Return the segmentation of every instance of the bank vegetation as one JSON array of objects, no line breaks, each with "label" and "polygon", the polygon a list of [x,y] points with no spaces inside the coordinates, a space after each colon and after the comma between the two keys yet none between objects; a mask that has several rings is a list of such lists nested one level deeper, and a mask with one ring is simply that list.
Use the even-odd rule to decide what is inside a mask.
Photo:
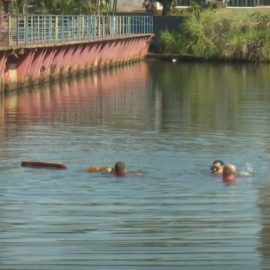
[{"label": "bank vegetation", "polygon": [[208,59],[238,60],[258,62],[270,62],[270,12],[257,11],[239,14],[235,17],[235,13],[220,12],[216,9],[209,8],[203,9],[197,5],[193,5],[192,7],[181,11],[179,15],[183,17],[183,24],[179,27],[179,31],[175,32],[163,31],[160,36],[160,46],[162,53],[189,55],[196,57]]}]

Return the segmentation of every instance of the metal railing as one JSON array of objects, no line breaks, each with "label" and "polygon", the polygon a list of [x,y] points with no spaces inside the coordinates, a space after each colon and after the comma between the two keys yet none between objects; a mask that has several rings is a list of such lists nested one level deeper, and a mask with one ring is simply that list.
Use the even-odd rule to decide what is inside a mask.
[{"label": "metal railing", "polygon": [[[217,0],[220,1],[222,4],[222,1],[225,5],[229,6],[242,7],[252,7],[264,5],[270,5],[270,0]],[[195,1],[189,0],[174,0],[173,3],[173,5],[177,7],[184,6],[189,6]],[[210,1],[204,0],[203,0],[200,2],[205,4]]]},{"label": "metal railing", "polygon": [[228,6],[241,7],[253,7],[258,6],[263,4],[261,0],[228,0]]},{"label": "metal railing", "polygon": [[173,6],[190,6],[191,5],[191,1],[189,0],[174,0],[173,2]]},{"label": "metal railing", "polygon": [[109,38],[115,38],[123,36],[129,36],[143,34],[149,34],[153,33],[153,16],[99,16],[93,15],[89,16],[77,15],[60,16],[48,15],[2,15],[0,18],[0,48],[29,47],[39,46],[58,45],[72,43],[76,43],[99,40]]}]

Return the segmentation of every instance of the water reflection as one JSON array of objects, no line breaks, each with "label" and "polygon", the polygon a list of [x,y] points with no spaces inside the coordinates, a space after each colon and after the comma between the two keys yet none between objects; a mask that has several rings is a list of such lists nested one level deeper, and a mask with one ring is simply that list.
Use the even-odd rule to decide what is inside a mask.
[{"label": "water reflection", "polygon": [[[260,269],[261,265],[269,267],[269,233],[267,197],[270,153],[269,148],[270,93],[268,89],[270,66],[216,64],[167,63],[153,61],[140,63],[108,70],[30,90],[23,90],[17,95],[11,94],[1,100],[0,115],[0,214],[0,269],[139,269]],[[236,185],[227,186],[207,173],[210,163],[217,158],[234,163],[241,168],[250,162],[254,171],[253,177],[239,181]],[[102,175],[88,175],[85,169],[90,165],[109,165],[118,159],[125,160],[131,170],[145,171],[141,178],[128,178],[123,181]],[[21,159],[32,159],[62,161],[69,165],[66,172],[24,169],[19,166]]]},{"label": "water reflection", "polygon": [[[143,105],[147,102],[146,81],[148,76],[147,65],[135,65],[132,72],[126,67],[118,68],[117,71],[110,70],[100,73],[93,74],[78,80],[74,79],[64,81],[43,87],[40,91],[36,90],[31,91],[25,90],[17,96],[12,96],[5,99],[3,102],[2,118],[4,114],[5,122],[11,123],[22,124],[33,122],[45,122],[52,118],[55,122],[67,122],[79,120],[83,122],[94,124],[100,124],[99,121],[110,120],[106,124],[113,126],[116,124],[118,115],[123,115],[123,111],[128,109],[130,114],[135,118],[139,114],[145,113],[146,106]],[[123,123],[128,125],[128,120]],[[113,114],[110,118],[108,114]]]},{"label": "water reflection", "polygon": [[[68,123],[72,121],[79,121],[86,124],[103,125],[120,128],[136,128],[147,129],[176,130],[180,127],[189,132],[196,133],[217,131],[228,131],[233,135],[239,132],[256,132],[256,129],[261,128],[268,134],[269,130],[268,120],[270,95],[268,91],[268,81],[269,67],[265,66],[260,69],[253,65],[224,65],[220,68],[205,64],[198,65],[190,64],[182,64],[178,66],[166,63],[162,65],[152,61],[149,65],[145,64],[134,65],[131,71],[130,67],[124,67],[95,74],[84,78],[65,81],[44,87],[40,90],[25,90],[17,96],[13,95],[2,100],[1,115],[2,127],[7,123],[25,124],[31,122],[45,122],[52,118],[55,122]],[[249,119],[249,124],[242,120],[242,116]],[[128,119],[123,118],[123,115],[128,116]]]},{"label": "water reflection", "polygon": [[[167,123],[167,119],[175,119],[183,128],[188,129],[193,132],[209,132],[217,130],[225,130],[233,133],[241,131],[245,129],[252,132],[254,123],[257,127],[258,122],[269,131],[267,123],[270,109],[268,105],[270,100],[270,95],[268,89],[270,66],[264,66],[260,69],[255,65],[242,65],[218,64],[214,65],[204,64],[197,65],[184,63],[177,66],[170,64],[166,64],[161,67],[158,65],[153,64],[151,70],[151,75],[153,87],[161,91],[162,99],[162,116],[163,122]],[[249,125],[244,126],[245,122],[239,121],[241,114],[250,119]],[[262,108],[254,108],[254,106],[265,106]],[[255,117],[253,114],[254,109],[257,109]],[[169,129],[168,125],[162,126]]]},{"label": "water reflection", "polygon": [[[269,200],[270,184],[268,182],[261,187],[260,186],[259,192],[260,190],[258,201],[258,205],[261,211],[261,220],[260,220],[262,228],[261,227],[260,235],[261,239],[258,245],[258,250],[260,253],[262,257],[262,264],[261,269],[268,269],[270,264],[270,218],[269,220],[270,214],[270,205]],[[266,180],[269,181],[269,179]]]}]

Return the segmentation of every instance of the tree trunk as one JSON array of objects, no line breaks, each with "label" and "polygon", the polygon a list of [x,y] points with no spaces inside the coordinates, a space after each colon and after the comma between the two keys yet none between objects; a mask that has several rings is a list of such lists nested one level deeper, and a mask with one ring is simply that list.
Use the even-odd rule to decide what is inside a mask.
[{"label": "tree trunk", "polygon": [[159,1],[163,6],[162,16],[163,15],[168,15],[170,11],[171,7],[172,1],[168,0],[159,0]]}]

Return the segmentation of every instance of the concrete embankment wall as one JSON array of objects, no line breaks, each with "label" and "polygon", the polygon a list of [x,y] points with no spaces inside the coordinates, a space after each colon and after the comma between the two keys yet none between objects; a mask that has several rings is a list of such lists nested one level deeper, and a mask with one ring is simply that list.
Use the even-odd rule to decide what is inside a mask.
[{"label": "concrete embankment wall", "polygon": [[14,50],[0,51],[0,80],[1,84],[0,92],[8,91],[46,81],[55,80],[60,78],[95,69],[99,69],[107,67],[126,63],[144,58],[147,53],[153,36],[150,34],[146,34],[129,37],[125,37],[110,39],[106,39],[92,42],[76,44],[70,44],[58,46],[37,47],[29,48],[18,48]]}]

